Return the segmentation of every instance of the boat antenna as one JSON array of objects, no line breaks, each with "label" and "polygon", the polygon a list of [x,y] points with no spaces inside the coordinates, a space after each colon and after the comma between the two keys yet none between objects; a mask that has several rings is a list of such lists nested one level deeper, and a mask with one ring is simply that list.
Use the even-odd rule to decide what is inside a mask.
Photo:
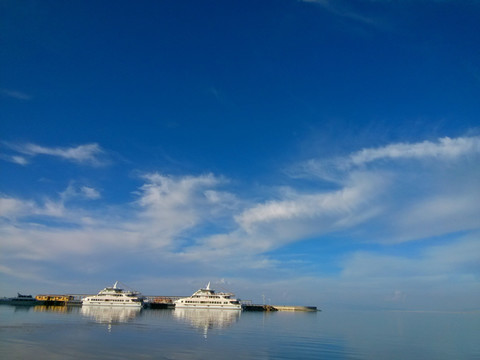
[{"label": "boat antenna", "polygon": [[113,286],[113,289],[116,289],[117,287],[118,282],[117,280]]},{"label": "boat antenna", "polygon": [[118,284],[119,284],[124,288],[128,289],[133,292],[138,292],[138,291],[132,288],[126,284],[119,281],[116,282],[114,287]]},{"label": "boat antenna", "polygon": [[206,290],[210,290],[210,283],[209,281],[206,287]]}]

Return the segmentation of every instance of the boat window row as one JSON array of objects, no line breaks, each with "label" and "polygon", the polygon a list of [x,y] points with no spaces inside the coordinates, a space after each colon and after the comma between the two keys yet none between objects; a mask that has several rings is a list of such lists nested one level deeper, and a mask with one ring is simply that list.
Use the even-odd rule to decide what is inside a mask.
[{"label": "boat window row", "polygon": [[36,300],[43,301],[69,301],[74,299],[75,298],[71,295],[37,295],[36,298]]},{"label": "boat window row", "polygon": [[228,304],[228,302],[216,301],[199,301],[189,300],[185,300],[184,303],[189,304]]},{"label": "boat window row", "polygon": [[94,302],[104,302],[102,301],[109,302],[130,302],[134,300],[126,299],[92,299],[89,301]]}]

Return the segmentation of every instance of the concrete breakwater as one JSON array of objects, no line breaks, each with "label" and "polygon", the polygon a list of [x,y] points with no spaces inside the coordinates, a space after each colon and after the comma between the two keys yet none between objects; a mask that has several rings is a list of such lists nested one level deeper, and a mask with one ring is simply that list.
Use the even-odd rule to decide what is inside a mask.
[{"label": "concrete breakwater", "polygon": [[274,308],[278,310],[279,311],[301,311],[305,312],[320,311],[314,306],[288,306],[274,305]]},{"label": "concrete breakwater", "polygon": [[244,305],[242,310],[249,311],[296,311],[309,312],[313,312],[320,311],[314,306],[298,306],[268,305]]},{"label": "concrete breakwater", "polygon": [[277,309],[270,305],[255,305],[249,304],[247,305],[243,305],[243,308],[241,308],[245,311],[278,311]]}]

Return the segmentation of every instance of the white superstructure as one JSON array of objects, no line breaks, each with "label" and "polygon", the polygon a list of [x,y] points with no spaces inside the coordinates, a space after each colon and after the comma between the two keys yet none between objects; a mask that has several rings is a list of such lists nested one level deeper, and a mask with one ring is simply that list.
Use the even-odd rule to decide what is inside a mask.
[{"label": "white superstructure", "polygon": [[175,301],[175,308],[186,308],[209,309],[241,310],[242,306],[239,300],[235,299],[233,293],[227,293],[221,292],[217,293],[212,289],[210,289],[210,283],[208,283],[206,287],[198,290],[192,296],[180,299]]},{"label": "white superstructure", "polygon": [[85,297],[82,301],[82,305],[92,306],[123,307],[136,307],[141,308],[143,305],[143,297],[140,293],[133,291],[127,291],[117,287],[118,281],[111,287],[107,287],[100,291],[97,295]]}]

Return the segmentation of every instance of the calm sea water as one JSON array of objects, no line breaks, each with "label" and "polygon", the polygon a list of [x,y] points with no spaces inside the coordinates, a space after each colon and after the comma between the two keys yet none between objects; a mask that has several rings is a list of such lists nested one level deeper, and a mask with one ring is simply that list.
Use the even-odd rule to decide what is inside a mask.
[{"label": "calm sea water", "polygon": [[153,310],[105,309],[74,307],[17,307],[2,305],[0,309],[0,359],[174,359],[403,359],[480,359],[480,314],[454,313],[368,312],[332,312],[326,311],[313,313],[289,312],[244,312],[215,310]]}]

